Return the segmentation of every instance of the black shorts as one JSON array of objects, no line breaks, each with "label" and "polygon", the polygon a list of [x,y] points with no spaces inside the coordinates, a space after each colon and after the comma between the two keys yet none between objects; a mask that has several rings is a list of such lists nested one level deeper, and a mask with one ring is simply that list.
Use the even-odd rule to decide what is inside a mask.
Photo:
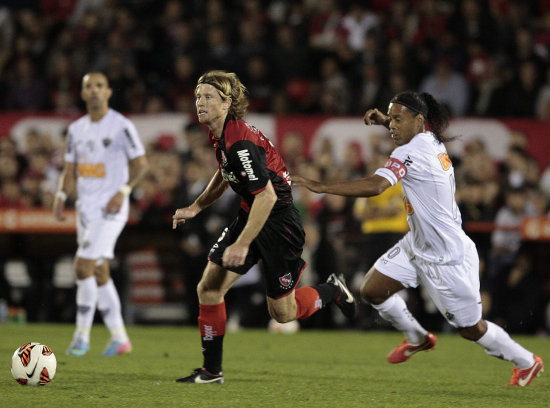
[{"label": "black shorts", "polygon": [[[296,207],[292,206],[270,215],[261,231],[250,246],[244,265],[229,269],[234,272],[243,275],[261,259],[263,263],[263,270],[265,274],[267,296],[277,299],[289,294],[296,286],[306,265],[301,256],[305,239],[305,234],[301,221],[301,217]],[[212,262],[222,266],[222,257],[225,249],[237,239],[247,222],[249,213],[240,210],[238,216],[223,232],[211,249],[208,258]]]}]

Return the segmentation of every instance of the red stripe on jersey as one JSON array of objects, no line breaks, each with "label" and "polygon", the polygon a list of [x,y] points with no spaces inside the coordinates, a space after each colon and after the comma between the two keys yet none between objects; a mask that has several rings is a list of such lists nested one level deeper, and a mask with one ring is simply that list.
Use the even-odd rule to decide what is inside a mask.
[{"label": "red stripe on jersey", "polygon": [[250,193],[254,195],[255,195],[265,190],[266,188],[267,187],[262,187],[264,188],[261,188],[252,192]]},{"label": "red stripe on jersey", "polygon": [[247,213],[251,212],[250,211],[250,207],[244,199],[241,199],[240,206],[240,208],[244,210]]},{"label": "red stripe on jersey", "polygon": [[396,177],[398,182],[399,181],[407,174],[407,169],[405,165],[400,161],[394,158],[390,157],[386,163],[384,167],[392,171]]}]

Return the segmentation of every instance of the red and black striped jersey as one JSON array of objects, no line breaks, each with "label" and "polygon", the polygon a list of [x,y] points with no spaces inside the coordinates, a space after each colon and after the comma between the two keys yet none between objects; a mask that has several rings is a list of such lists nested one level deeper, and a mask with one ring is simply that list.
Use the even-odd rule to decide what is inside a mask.
[{"label": "red and black striped jersey", "polygon": [[248,212],[253,202],[255,195],[264,190],[270,179],[278,198],[273,209],[275,211],[287,207],[292,204],[291,182],[289,174],[283,159],[268,138],[256,128],[242,120],[236,119],[228,114],[222,135],[219,139],[215,138],[212,132],[209,133],[209,140],[216,151],[216,155],[223,178],[230,183],[232,189],[241,196],[241,207]]}]

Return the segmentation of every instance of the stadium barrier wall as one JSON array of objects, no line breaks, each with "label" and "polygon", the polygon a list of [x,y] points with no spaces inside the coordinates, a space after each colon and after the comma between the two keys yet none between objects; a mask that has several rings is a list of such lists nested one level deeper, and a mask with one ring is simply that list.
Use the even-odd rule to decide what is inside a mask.
[{"label": "stadium barrier wall", "polygon": [[[182,320],[185,316],[181,304],[170,304],[166,300],[165,286],[166,282],[179,293],[183,293],[182,274],[181,267],[174,258],[178,251],[176,243],[161,233],[153,237],[150,231],[143,231],[132,225],[123,232],[116,249],[117,254],[122,260],[122,267],[128,275],[125,283],[128,290],[126,298],[128,308],[134,320]],[[37,264],[43,265],[73,256],[76,248],[74,211],[68,211],[68,219],[63,222],[55,221],[50,209],[30,209],[26,210],[2,209],[0,213],[0,253],[5,262],[15,259],[37,259]],[[298,132],[303,136],[306,155],[316,155],[325,139],[331,141],[337,162],[343,160],[345,149],[350,142],[360,146],[367,161],[374,138],[387,136],[387,130],[379,126],[364,127],[362,117],[290,116],[281,116],[249,114],[247,120],[258,128],[278,146],[290,133]],[[542,169],[546,168],[550,154],[550,127],[548,122],[535,120],[458,118],[452,121],[449,132],[460,137],[457,141],[449,145],[450,154],[461,156],[470,141],[479,139],[484,142],[489,153],[496,162],[506,158],[508,141],[518,132],[526,137],[528,151],[537,161]],[[24,154],[26,146],[25,134],[33,128],[51,137],[54,143],[62,143],[66,126],[79,116],[55,115],[44,113],[1,113],[0,118],[0,137],[12,137],[17,143],[18,152]],[[182,135],[184,126],[194,120],[192,115],[170,113],[158,115],[129,115],[134,122],[145,144],[152,143],[162,136],[173,136],[177,150],[184,150],[188,147]],[[527,241],[545,242],[550,241],[550,218],[527,218],[521,226],[522,237]],[[466,231],[488,233],[494,229],[494,223],[471,223],[465,226]],[[165,262],[172,256],[172,262]]]},{"label": "stadium barrier wall", "polygon": [[[304,147],[309,155],[318,152],[324,139],[332,140],[336,159],[341,160],[346,146],[353,142],[361,146],[366,157],[370,155],[372,141],[374,137],[387,135],[387,130],[380,126],[365,126],[361,117],[303,116],[296,115],[280,116],[252,113],[247,115],[247,121],[262,131],[274,144],[279,145],[290,132],[299,132],[304,138]],[[451,121],[448,133],[459,138],[449,145],[451,155],[461,155],[472,140],[482,140],[491,156],[497,161],[505,158],[507,150],[508,142],[515,133],[523,134],[527,141],[527,152],[536,159],[542,170],[548,166],[550,155],[550,121],[544,121],[528,119],[502,119],[456,118]],[[0,137],[11,136],[16,140],[19,152],[25,152],[25,132],[34,128],[51,136],[54,142],[62,142],[64,131],[69,123],[79,116],[56,115],[41,113],[18,113],[0,113]],[[187,148],[182,132],[184,126],[194,120],[194,116],[189,114],[166,113],[167,114],[136,114],[128,116],[133,120],[144,143],[153,142],[161,136],[172,136],[178,149],[183,150]]]}]

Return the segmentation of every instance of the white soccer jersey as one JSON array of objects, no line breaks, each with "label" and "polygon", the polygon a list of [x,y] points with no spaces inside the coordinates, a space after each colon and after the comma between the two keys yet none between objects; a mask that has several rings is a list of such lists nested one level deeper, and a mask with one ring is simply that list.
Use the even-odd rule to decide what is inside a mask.
[{"label": "white soccer jersey", "polygon": [[401,181],[403,189],[404,200],[410,230],[408,234],[412,234],[412,248],[414,255],[427,261],[440,264],[455,264],[462,263],[464,258],[464,240],[466,236],[461,226],[462,220],[455,198],[455,186],[454,169],[447,153],[445,146],[436,139],[434,134],[430,132],[424,132],[413,137],[409,143],[398,147],[393,151],[384,168],[378,169],[375,173],[387,179],[393,185]]},{"label": "white soccer jersey", "polygon": [[[105,217],[104,210],[110,199],[114,196],[121,186],[127,183],[129,179],[128,161],[146,154],[143,145],[132,122],[116,111],[109,109],[106,115],[99,122],[92,122],[88,114],[70,124],[68,131],[67,149],[65,155],[65,161],[75,163],[77,176],[78,210],[83,222]],[[128,219],[129,201],[127,197],[120,211],[120,213],[109,215],[109,219],[124,221]]]}]

